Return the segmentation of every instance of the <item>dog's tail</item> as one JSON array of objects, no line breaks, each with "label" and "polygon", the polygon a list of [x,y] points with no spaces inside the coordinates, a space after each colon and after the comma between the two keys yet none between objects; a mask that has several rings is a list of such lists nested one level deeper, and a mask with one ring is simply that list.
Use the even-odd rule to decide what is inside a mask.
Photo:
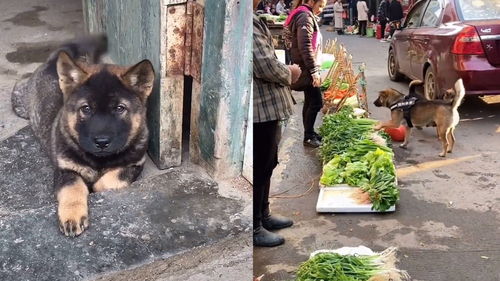
[{"label": "dog's tail", "polygon": [[457,80],[454,86],[456,95],[455,96],[453,99],[452,106],[453,111],[456,111],[461,104],[463,99],[465,95],[465,88],[463,84],[463,80],[461,78]]},{"label": "dog's tail", "polygon": [[49,64],[53,61],[57,61],[57,58],[60,51],[65,51],[68,55],[74,59],[78,59],[83,60],[88,63],[95,64],[99,62],[103,54],[107,53],[108,43],[107,38],[105,34],[95,34],[91,35],[87,35],[83,37],[77,38],[74,39],[65,43],[59,48],[54,52],[51,55],[48,60]]},{"label": "dog's tail", "polygon": [[419,80],[414,80],[410,82],[409,87],[409,96],[421,96],[417,94],[415,88],[424,84],[423,81]]}]

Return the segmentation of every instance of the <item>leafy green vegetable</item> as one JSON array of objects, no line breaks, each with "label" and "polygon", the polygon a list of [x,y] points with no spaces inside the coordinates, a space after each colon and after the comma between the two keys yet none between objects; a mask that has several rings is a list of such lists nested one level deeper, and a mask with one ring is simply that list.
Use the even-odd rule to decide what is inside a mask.
[{"label": "leafy green vegetable", "polygon": [[325,79],[325,80],[320,87],[321,91],[326,91],[330,86],[332,82],[331,78],[329,78]]},{"label": "leafy green vegetable", "polygon": [[[373,127],[378,121],[364,118],[358,119],[352,118],[353,108],[344,106],[337,114],[326,115],[323,119],[323,123],[319,131],[323,138],[319,153],[322,160],[326,164],[323,168],[323,174],[320,180],[321,184],[329,186],[345,183],[351,186],[361,187],[363,191],[368,193],[373,204],[373,210],[385,211],[395,204],[399,199],[399,191],[396,186],[396,174],[393,159],[393,152],[391,148],[374,142],[371,137],[374,132]],[[386,134],[381,136],[387,138]]]},{"label": "leafy green vegetable", "polygon": [[378,148],[377,150],[369,153],[364,157],[370,167],[369,176],[370,180],[366,185],[361,186],[362,190],[368,193],[373,204],[372,208],[381,211],[385,211],[395,204],[399,199],[399,191],[395,183],[396,177],[396,173],[394,164],[392,160],[392,156]]},{"label": "leafy green vegetable", "polygon": [[406,271],[395,268],[395,261],[397,260],[396,253],[397,249],[393,246],[381,252],[370,256],[363,255],[341,255],[336,253],[328,252],[318,253],[305,262],[300,265],[297,271],[297,275],[295,281],[356,281],[379,280],[392,280],[409,281],[411,278]]},{"label": "leafy green vegetable", "polygon": [[286,21],[287,17],[287,15],[279,15],[277,19],[277,22],[282,22]]},{"label": "leafy green vegetable", "polygon": [[373,127],[365,124],[357,124],[351,116],[353,112],[352,107],[343,107],[338,113],[327,115],[323,118],[323,123],[319,130],[320,135],[322,136],[322,144],[319,150],[320,156],[323,162],[326,163],[332,159],[336,155],[340,155],[359,140],[366,138],[367,134],[371,131]]},{"label": "leafy green vegetable", "polygon": [[297,274],[296,281],[365,281],[377,274],[384,271],[376,261],[379,256],[363,256],[341,255],[334,253],[320,253],[300,265]]},{"label": "leafy green vegetable", "polygon": [[323,168],[323,173],[320,179],[320,183],[326,186],[331,186],[336,184],[340,184],[344,182],[344,180],[342,176],[342,173],[346,164],[345,160],[340,156],[337,155],[337,156],[326,164]]},{"label": "leafy green vegetable", "polygon": [[349,163],[347,164],[343,173],[343,177],[348,185],[353,186],[361,186],[368,183],[368,167],[366,162],[352,162],[354,163]]}]

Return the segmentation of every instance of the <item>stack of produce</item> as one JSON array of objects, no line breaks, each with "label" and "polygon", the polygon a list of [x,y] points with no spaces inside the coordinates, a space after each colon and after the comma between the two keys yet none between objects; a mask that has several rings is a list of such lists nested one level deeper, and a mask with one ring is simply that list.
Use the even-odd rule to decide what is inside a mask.
[{"label": "stack of produce", "polygon": [[342,255],[337,253],[331,252],[318,253],[307,261],[301,264],[297,272],[296,281],[394,281],[411,280],[407,272],[396,268],[396,248],[390,248],[380,253],[372,255]]},{"label": "stack of produce", "polygon": [[399,200],[399,191],[396,185],[396,174],[393,159],[393,153],[390,147],[390,138],[384,132],[375,132],[373,128],[377,121],[369,119],[357,119],[353,117],[353,107],[345,106],[336,114],[326,115],[323,120],[323,124],[320,128],[320,134],[323,138],[319,153],[324,165],[320,183],[325,186],[333,186],[339,184],[347,184],[354,187],[358,187],[369,195],[373,210],[386,211]]}]

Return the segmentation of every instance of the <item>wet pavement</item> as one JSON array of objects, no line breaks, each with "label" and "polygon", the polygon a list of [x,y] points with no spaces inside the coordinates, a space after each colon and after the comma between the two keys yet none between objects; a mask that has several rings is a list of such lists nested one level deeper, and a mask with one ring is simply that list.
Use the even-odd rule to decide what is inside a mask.
[{"label": "wet pavement", "polygon": [[[274,172],[271,191],[274,196],[271,205],[273,212],[293,219],[295,223],[293,227],[278,232],[286,238],[286,244],[275,248],[254,248],[254,276],[264,275],[263,281],[282,280],[293,280],[295,271],[300,263],[306,260],[311,252],[320,249],[334,249],[339,247],[364,245],[378,251],[391,246],[399,247],[400,268],[407,270],[415,281],[463,281],[468,280],[495,281],[500,279],[500,191],[497,187],[500,183],[500,98],[490,98],[486,101],[476,98],[467,98],[465,103],[459,108],[462,120],[456,131],[457,143],[453,153],[444,159],[439,157],[440,145],[433,127],[414,132],[407,151],[395,146],[396,163],[401,196],[396,212],[387,214],[319,214],[315,212],[321,166],[316,150],[302,147],[302,121],[300,115],[303,99],[303,93],[294,93],[299,104],[295,107],[295,113],[284,133],[279,158],[280,164]],[[407,93],[408,81],[397,83],[388,80],[386,68],[388,43],[381,43],[372,38],[360,38],[356,36],[339,36],[339,40],[344,43],[351,54],[355,63],[365,62],[369,103],[373,119],[389,119],[389,110],[376,108],[372,105],[378,90],[391,87]],[[332,38],[334,33],[324,32],[327,38]]]},{"label": "wet pavement", "polygon": [[1,1],[0,8],[0,32],[1,36],[0,45],[0,140],[4,140],[13,135],[20,129],[27,125],[27,121],[16,117],[11,108],[10,97],[12,89],[16,82],[30,76],[33,72],[61,42],[72,38],[84,32],[83,23],[82,1],[76,0],[61,1],[55,0],[17,0],[15,1]]}]

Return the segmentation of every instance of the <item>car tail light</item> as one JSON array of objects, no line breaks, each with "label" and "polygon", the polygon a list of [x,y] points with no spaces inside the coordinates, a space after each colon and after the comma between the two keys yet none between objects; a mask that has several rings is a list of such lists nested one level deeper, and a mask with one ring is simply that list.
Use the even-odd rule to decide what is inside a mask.
[{"label": "car tail light", "polygon": [[484,52],[479,35],[476,30],[474,26],[467,26],[458,34],[452,47],[451,52],[455,54],[466,55],[479,55],[484,54]]}]

